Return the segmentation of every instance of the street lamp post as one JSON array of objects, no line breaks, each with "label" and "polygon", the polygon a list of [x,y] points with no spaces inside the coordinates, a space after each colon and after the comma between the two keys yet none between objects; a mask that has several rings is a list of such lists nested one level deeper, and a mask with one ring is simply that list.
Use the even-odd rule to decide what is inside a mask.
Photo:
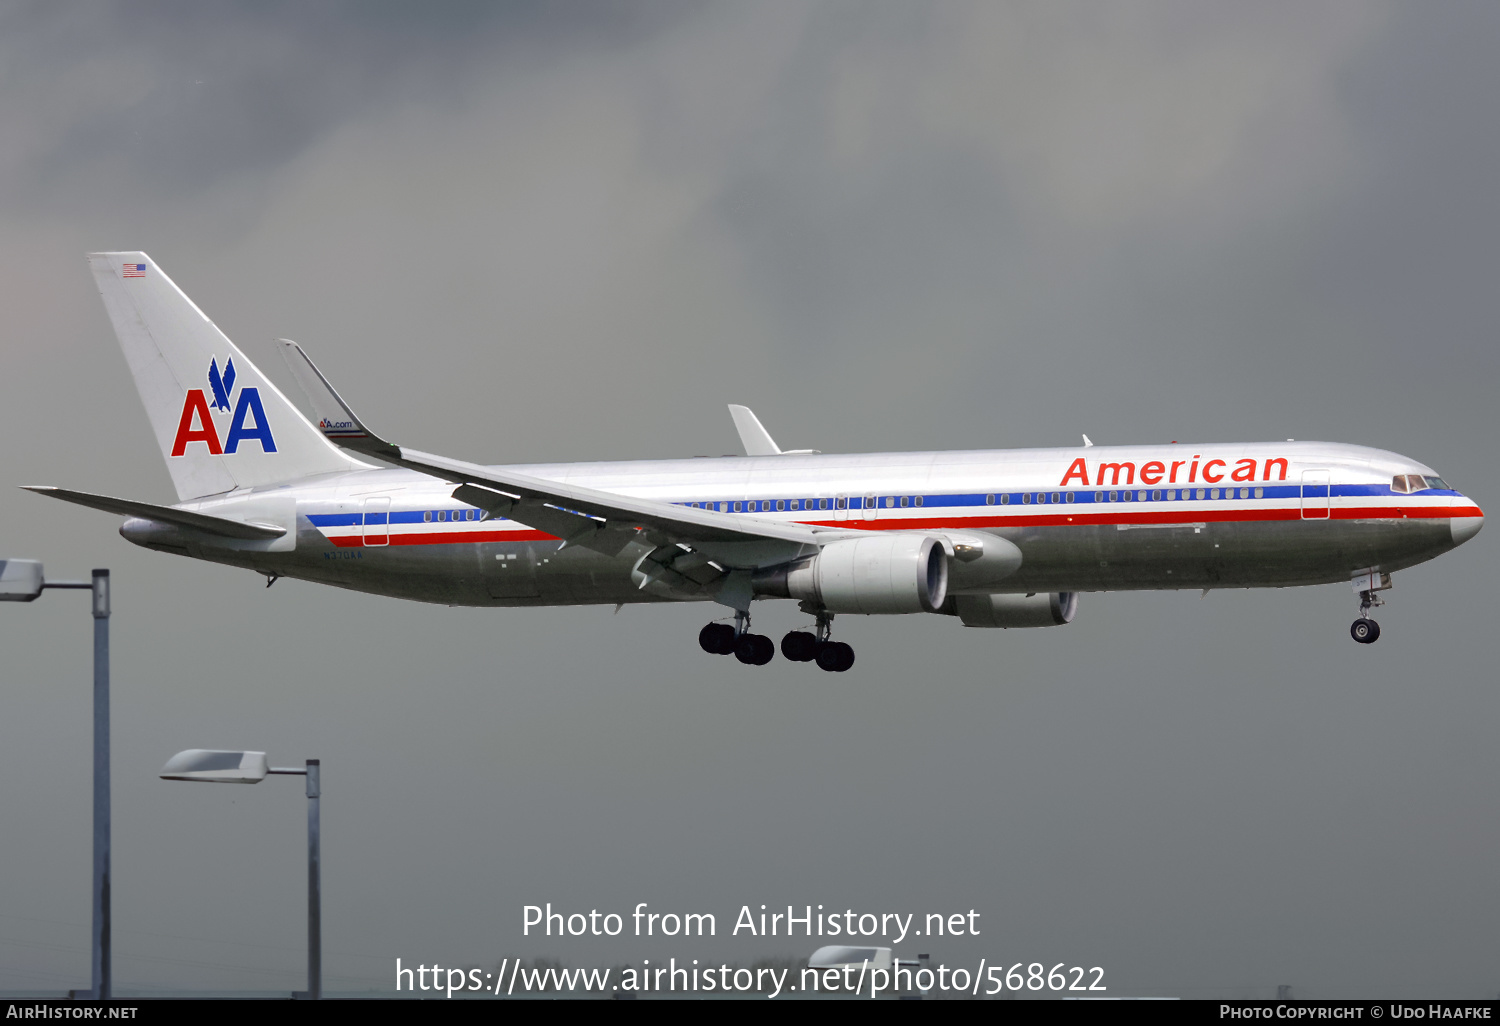
[{"label": "street lamp post", "polygon": [[109,660],[110,570],[93,569],[91,581],[45,581],[41,562],[30,560],[0,560],[0,601],[33,601],[46,589],[91,590],[94,627],[93,698],[93,862],[91,939],[92,983],[90,997],[101,1000],[110,998],[112,990],[111,947],[111,872]]},{"label": "street lamp post", "polygon": [[307,997],[317,999],[321,997],[321,864],[320,841],[320,759],[308,759],[304,768],[269,767],[264,752],[191,749],[180,752],[167,762],[160,773],[161,779],[256,784],[269,775],[300,775],[306,777],[308,856],[308,880],[307,903],[308,910]]}]

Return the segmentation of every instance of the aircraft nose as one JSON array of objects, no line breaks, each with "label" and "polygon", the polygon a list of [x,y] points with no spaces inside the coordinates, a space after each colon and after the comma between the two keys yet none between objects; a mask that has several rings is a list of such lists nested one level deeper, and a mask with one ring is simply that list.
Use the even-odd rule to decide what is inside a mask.
[{"label": "aircraft nose", "polygon": [[1456,517],[1450,519],[1450,529],[1454,544],[1459,545],[1474,537],[1483,526],[1484,518],[1481,514],[1467,517]]}]

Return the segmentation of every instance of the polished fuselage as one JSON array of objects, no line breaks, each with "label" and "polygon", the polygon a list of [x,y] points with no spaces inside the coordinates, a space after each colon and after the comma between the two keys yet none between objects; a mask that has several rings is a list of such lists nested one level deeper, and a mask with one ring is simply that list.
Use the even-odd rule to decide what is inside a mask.
[{"label": "polished fuselage", "polygon": [[[1398,474],[1435,475],[1434,470],[1394,453],[1349,445],[1287,442],[1250,444],[750,457],[518,466],[509,469],[533,476],[684,505],[710,505],[728,515],[817,525],[836,531],[978,532],[1007,538],[1024,554],[1019,571],[970,590],[1021,592],[1297,586],[1342,581],[1361,570],[1395,571],[1433,558],[1471,536],[1483,519],[1474,501],[1447,487],[1400,493],[1391,486]],[[148,521],[128,520],[121,533],[152,548],[363,591],[447,604],[504,606],[668,601],[682,597],[654,585],[638,588],[630,570],[651,545],[631,545],[614,557],[576,546],[511,520],[492,518],[451,498],[452,485],[405,469],[370,469],[183,503],[182,508],[286,523],[289,536],[269,542],[216,539]]]}]

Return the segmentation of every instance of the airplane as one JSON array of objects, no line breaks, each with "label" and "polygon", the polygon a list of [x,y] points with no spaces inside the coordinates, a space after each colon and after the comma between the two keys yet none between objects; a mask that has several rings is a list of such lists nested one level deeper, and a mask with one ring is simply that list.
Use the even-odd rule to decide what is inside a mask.
[{"label": "airplane", "polygon": [[783,636],[782,657],[840,673],[854,665],[853,647],[831,637],[835,615],[937,614],[978,629],[1057,626],[1074,620],[1080,592],[1286,587],[1349,581],[1361,605],[1350,635],[1368,645],[1381,633],[1370,613],[1391,587],[1391,574],[1434,558],[1474,537],[1484,523],[1481,509],[1427,466],[1396,453],[1354,445],[1304,441],[1106,446],[1062,448],[850,454],[781,450],[748,407],[730,406],[745,456],[563,464],[477,465],[419,451],[386,440],[365,425],[294,341],[277,342],[314,415],[307,418],[142,251],[90,253],[91,268],[180,500],[170,506],[42,485],[23,488],[125,517],[121,536],[146,548],[257,571],[271,585],[284,576],[393,597],[453,605],[498,607],[710,601],[727,611],[700,631],[701,649],[763,666],[777,651],[770,638],[750,629],[756,600],[791,599],[811,622]]}]

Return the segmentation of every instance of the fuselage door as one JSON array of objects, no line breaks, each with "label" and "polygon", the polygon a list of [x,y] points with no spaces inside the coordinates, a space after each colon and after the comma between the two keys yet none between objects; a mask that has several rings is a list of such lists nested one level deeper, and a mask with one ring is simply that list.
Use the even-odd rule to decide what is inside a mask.
[{"label": "fuselage door", "polygon": [[365,547],[380,547],[389,545],[389,513],[392,499],[386,495],[363,499],[363,543]]},{"label": "fuselage door", "polygon": [[1330,512],[1331,472],[1327,470],[1307,470],[1302,473],[1301,498],[1301,519],[1329,519]]}]

